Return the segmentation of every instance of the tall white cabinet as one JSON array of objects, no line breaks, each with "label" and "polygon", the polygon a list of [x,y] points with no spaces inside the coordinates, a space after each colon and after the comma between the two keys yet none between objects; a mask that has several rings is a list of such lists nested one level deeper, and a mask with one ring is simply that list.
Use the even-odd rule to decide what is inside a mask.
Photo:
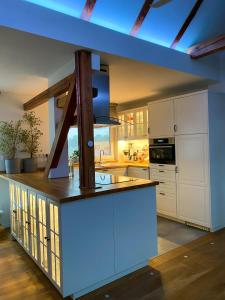
[{"label": "tall white cabinet", "polygon": [[[225,123],[225,95],[214,93],[207,91],[202,91],[180,96],[149,104],[149,116],[150,138],[175,136],[176,152],[176,215],[175,217],[180,220],[216,230],[225,226],[225,188],[223,188],[222,174],[222,170],[225,166],[225,155],[222,156],[221,152],[224,147],[222,140]],[[171,216],[171,211],[163,211],[164,215]],[[163,200],[159,199],[159,209],[162,205]],[[165,112],[167,109],[169,114],[165,117]],[[164,122],[162,126],[161,120],[164,116]],[[220,165],[220,171],[215,171]],[[220,190],[219,194],[215,186]],[[173,202],[170,206],[174,206]],[[150,119],[153,115],[153,120]]]},{"label": "tall white cabinet", "polygon": [[174,99],[175,122],[176,150],[177,180],[177,217],[183,220],[210,228],[211,226],[210,214],[209,191],[209,145],[208,126],[209,122],[208,113],[208,92],[201,92]]}]

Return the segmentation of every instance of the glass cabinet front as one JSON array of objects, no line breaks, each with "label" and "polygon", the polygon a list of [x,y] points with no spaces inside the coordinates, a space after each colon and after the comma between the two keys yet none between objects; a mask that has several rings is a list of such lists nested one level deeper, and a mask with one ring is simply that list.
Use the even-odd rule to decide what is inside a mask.
[{"label": "glass cabinet front", "polygon": [[11,182],[9,187],[10,197],[10,204],[11,224],[11,233],[15,236],[17,236],[17,217],[16,215],[17,211],[15,199],[15,185],[12,183]]},{"label": "glass cabinet front", "polygon": [[39,217],[38,221],[39,225],[39,238],[40,258],[40,263],[42,268],[43,268],[47,273],[49,268],[48,263],[48,244],[49,238],[47,234],[47,227],[46,212],[47,208],[46,203],[46,199],[41,197],[42,196],[38,196],[38,207]]},{"label": "glass cabinet front", "polygon": [[29,232],[29,224],[30,226],[28,211],[28,204],[27,191],[26,189],[22,189],[21,193],[22,203],[22,215],[23,221],[22,225],[23,233],[23,245],[26,250],[29,251],[30,247]]},{"label": "glass cabinet front", "polygon": [[32,257],[36,260],[38,259],[38,255],[37,236],[37,219],[36,200],[36,194],[31,192],[29,194],[29,198],[30,216],[30,229],[31,247],[31,253]]},{"label": "glass cabinet front", "polygon": [[59,232],[59,211],[58,206],[57,206],[52,203],[50,203],[50,230],[51,248],[51,252],[50,250],[51,256],[51,266],[52,270],[51,275],[52,273],[52,278],[57,284],[59,286],[61,285],[60,280],[61,282],[60,276],[61,272],[60,271],[60,251]]}]

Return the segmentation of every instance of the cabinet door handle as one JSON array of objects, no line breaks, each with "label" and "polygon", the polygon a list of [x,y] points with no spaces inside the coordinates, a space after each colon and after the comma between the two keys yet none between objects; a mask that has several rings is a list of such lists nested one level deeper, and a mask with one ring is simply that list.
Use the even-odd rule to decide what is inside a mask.
[{"label": "cabinet door handle", "polygon": [[160,192],[160,196],[161,195],[165,196],[165,193]]},{"label": "cabinet door handle", "polygon": [[174,132],[177,132],[177,126],[178,125],[174,124]]},{"label": "cabinet door handle", "polygon": [[15,210],[13,210],[13,213],[16,214],[18,212]]},{"label": "cabinet door handle", "polygon": [[24,222],[29,225],[30,225],[30,222],[28,221]]},{"label": "cabinet door handle", "polygon": [[164,167],[164,165],[162,164],[160,164],[157,166]]},{"label": "cabinet door handle", "polygon": [[46,236],[47,237],[44,237],[45,240],[50,241],[50,238]]},{"label": "cabinet door handle", "polygon": [[175,168],[175,173],[178,173],[179,172],[178,167],[177,165]]}]

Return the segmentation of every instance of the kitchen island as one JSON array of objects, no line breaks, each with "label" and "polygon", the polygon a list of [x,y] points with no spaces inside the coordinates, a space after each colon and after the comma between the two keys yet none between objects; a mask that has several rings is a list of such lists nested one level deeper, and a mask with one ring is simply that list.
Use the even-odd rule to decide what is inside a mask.
[{"label": "kitchen island", "polygon": [[146,180],[100,173],[96,173],[96,189],[79,190],[79,178],[46,179],[42,173],[29,174],[0,175],[0,186],[4,191],[4,201],[10,201],[11,233],[47,276],[64,297],[71,295],[75,299],[106,284],[147,265],[149,259],[157,254],[156,205],[156,197],[155,186],[157,182]]}]

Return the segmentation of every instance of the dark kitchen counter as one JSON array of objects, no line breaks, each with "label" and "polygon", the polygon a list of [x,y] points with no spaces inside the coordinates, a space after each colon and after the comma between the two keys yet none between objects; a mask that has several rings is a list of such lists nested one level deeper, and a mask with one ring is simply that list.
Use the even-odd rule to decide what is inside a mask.
[{"label": "dark kitchen counter", "polygon": [[36,173],[6,174],[0,174],[0,178],[8,180],[12,180],[18,182],[38,191],[40,194],[45,196],[57,202],[62,203],[84,199],[98,196],[106,194],[121,192],[126,190],[130,190],[153,186],[158,185],[158,182],[149,180],[133,178],[124,176],[116,176],[108,174],[100,173],[96,172],[96,189],[79,189],[79,180],[78,176],[70,178],[49,179],[45,178],[43,172],[38,172]]}]

